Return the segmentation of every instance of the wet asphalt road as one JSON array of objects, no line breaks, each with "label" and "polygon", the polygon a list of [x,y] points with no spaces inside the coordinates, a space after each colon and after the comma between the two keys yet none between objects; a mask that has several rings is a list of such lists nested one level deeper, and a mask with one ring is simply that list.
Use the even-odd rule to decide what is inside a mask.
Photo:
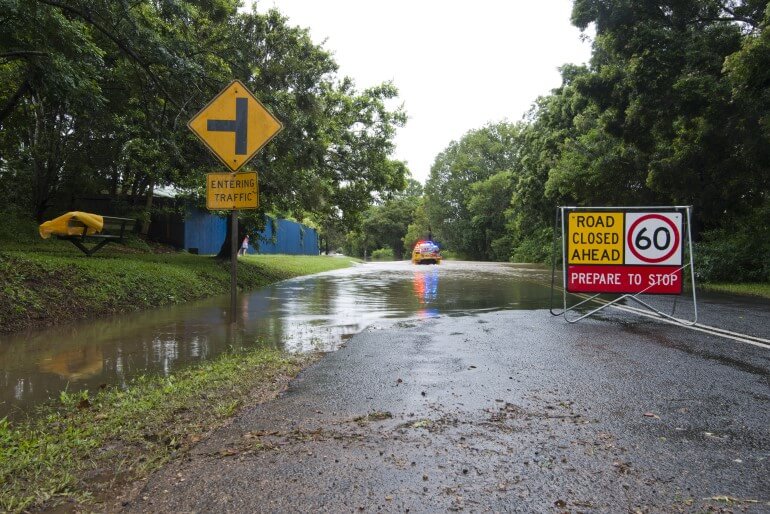
[{"label": "wet asphalt road", "polygon": [[[705,511],[770,512],[770,350],[617,313],[571,326],[543,310],[495,312],[403,322],[387,328],[372,328],[352,338],[343,349],[329,354],[301,374],[278,400],[244,410],[233,422],[196,446],[191,452],[119,498],[112,508],[132,512],[375,512],[501,511],[506,512],[701,512]],[[742,316],[768,323],[768,302],[756,302],[738,309]],[[737,317],[727,305],[723,317]]]}]

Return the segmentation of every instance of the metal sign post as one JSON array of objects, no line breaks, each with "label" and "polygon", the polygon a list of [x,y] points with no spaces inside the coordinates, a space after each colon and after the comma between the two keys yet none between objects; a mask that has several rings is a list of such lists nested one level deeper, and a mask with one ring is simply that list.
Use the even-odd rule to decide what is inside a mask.
[{"label": "metal sign post", "polygon": [[[695,325],[698,317],[691,229],[691,206],[647,206],[643,207],[561,207],[557,209],[554,235],[551,295],[551,314],[563,316],[568,323],[575,323],[625,299],[637,302],[657,315],[685,325]],[[692,287],[693,320],[684,320],[665,313],[641,299],[639,295],[680,295],[683,290],[683,270],[690,268]],[[560,223],[562,238],[562,283],[563,311],[555,312],[553,306],[553,292],[556,287],[556,235]],[[602,303],[599,307],[572,319],[567,314],[589,302]],[[568,293],[577,296],[583,300],[573,305],[567,304]],[[620,295],[611,300],[599,299],[602,294]],[[685,236],[687,241],[689,263],[684,260]]]},{"label": "metal sign post", "polygon": [[230,210],[231,226],[231,285],[230,321],[236,323],[236,309],[238,238],[238,209],[257,209],[259,204],[258,178],[256,172],[236,173],[264,147],[269,141],[283,129],[281,122],[270,113],[242,82],[234,80],[216,96],[188,122],[188,127],[203,143],[233,173],[212,173],[207,175],[206,183],[207,193],[207,208],[211,210]]},{"label": "metal sign post", "polygon": [[232,210],[230,215],[231,219],[231,265],[230,296],[230,322],[234,324],[236,321],[236,312],[237,308],[236,303],[237,279],[238,236],[238,210]]}]

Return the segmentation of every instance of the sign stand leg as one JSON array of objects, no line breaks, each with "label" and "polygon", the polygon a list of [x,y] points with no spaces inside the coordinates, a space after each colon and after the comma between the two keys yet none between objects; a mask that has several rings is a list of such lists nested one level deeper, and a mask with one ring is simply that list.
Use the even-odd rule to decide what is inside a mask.
[{"label": "sign stand leg", "polygon": [[555,286],[556,264],[557,259],[556,255],[556,243],[558,227],[560,219],[560,210],[557,206],[555,221],[553,230],[552,247],[552,272],[551,281],[550,302],[549,311],[552,316],[557,316],[562,314],[554,311],[554,292]]},{"label": "sign stand leg", "polygon": [[231,290],[230,301],[230,320],[231,324],[236,324],[236,312],[237,273],[238,241],[238,222],[237,211],[233,210],[231,213],[231,280],[230,286]]}]

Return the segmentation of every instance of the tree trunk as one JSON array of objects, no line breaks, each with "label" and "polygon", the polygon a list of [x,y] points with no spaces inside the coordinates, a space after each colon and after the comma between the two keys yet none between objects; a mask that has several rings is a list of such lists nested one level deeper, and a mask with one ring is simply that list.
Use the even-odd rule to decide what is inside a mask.
[{"label": "tree trunk", "polygon": [[155,183],[153,179],[149,185],[146,197],[145,208],[145,214],[146,218],[142,225],[141,232],[142,235],[146,236],[148,235],[151,221],[151,211],[153,203],[154,191],[154,187]]},{"label": "tree trunk", "polygon": [[9,97],[5,103],[0,109],[0,125],[13,113],[20,100],[30,89],[30,80],[29,78],[31,73],[29,70],[26,77],[15,93],[10,97]]},{"label": "tree trunk", "polygon": [[118,194],[118,190],[120,178],[120,174],[118,166],[113,164],[111,168],[112,172],[110,188],[110,195],[113,201],[117,199]]},{"label": "tree trunk", "polygon": [[[227,221],[226,225],[225,238],[219,252],[216,257],[223,260],[229,260],[231,257],[231,232],[232,226],[231,217],[229,214],[226,219]],[[237,247],[239,248],[242,241],[246,234],[243,223],[238,223],[238,243]]]}]

